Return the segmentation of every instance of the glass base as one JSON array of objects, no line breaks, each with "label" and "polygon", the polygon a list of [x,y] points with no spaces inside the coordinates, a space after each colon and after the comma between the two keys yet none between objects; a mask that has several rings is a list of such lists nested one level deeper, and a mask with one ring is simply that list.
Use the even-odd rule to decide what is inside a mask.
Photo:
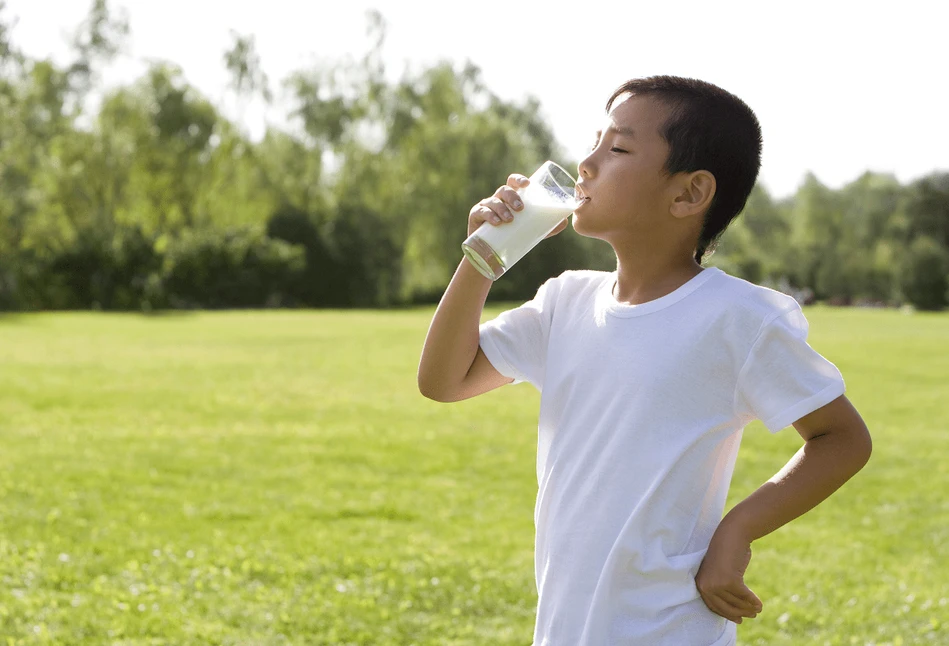
[{"label": "glass base", "polygon": [[491,280],[496,281],[499,277],[505,273],[506,269],[500,258],[494,250],[484,241],[478,237],[472,236],[461,245],[465,256],[480,273]]}]

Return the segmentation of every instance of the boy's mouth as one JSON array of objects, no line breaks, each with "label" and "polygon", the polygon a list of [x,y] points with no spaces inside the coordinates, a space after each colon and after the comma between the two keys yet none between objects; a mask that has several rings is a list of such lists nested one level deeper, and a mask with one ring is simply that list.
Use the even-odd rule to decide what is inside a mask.
[{"label": "boy's mouth", "polygon": [[591,198],[587,196],[582,186],[576,184],[575,189],[575,198],[579,201],[578,208],[589,202]]}]

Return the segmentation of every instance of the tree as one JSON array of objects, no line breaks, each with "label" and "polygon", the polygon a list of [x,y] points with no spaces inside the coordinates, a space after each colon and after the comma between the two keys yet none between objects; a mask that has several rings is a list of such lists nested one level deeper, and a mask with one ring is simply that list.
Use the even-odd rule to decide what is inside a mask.
[{"label": "tree", "polygon": [[837,243],[838,257],[841,267],[830,279],[840,284],[835,291],[858,300],[884,302],[892,299],[896,285],[896,268],[892,261],[893,246],[886,244],[887,230],[893,226],[903,195],[903,188],[894,176],[867,172],[840,191],[839,203],[842,216],[841,236]]},{"label": "tree", "polygon": [[11,29],[15,26],[15,22],[8,24],[3,20],[3,14],[6,10],[6,4],[5,0],[0,0],[0,64],[5,68],[7,63],[12,59],[20,58],[21,56],[14,46],[11,40],[10,35]]},{"label": "tree", "polygon": [[903,293],[907,300],[919,310],[939,310],[947,306],[947,290],[949,290],[949,253],[935,240],[927,236],[920,236],[910,246],[907,254],[904,258],[900,270],[900,282]]},{"label": "tree", "polygon": [[199,198],[206,183],[213,150],[212,138],[221,120],[213,106],[184,80],[180,69],[166,65],[155,65],[133,86],[118,90],[107,97],[102,106],[96,128],[101,137],[120,146],[116,153],[121,155],[127,165],[127,185],[124,189],[125,200],[115,215],[122,221],[139,223],[149,231],[173,235],[181,229],[209,224],[211,217]]},{"label": "tree", "polygon": [[763,186],[755,184],[743,210],[724,232],[717,248],[710,259],[709,263],[753,282],[779,282],[788,276],[787,259],[792,253],[788,247],[791,227],[786,210],[777,205]]},{"label": "tree", "polygon": [[835,293],[837,285],[827,280],[841,264],[840,259],[841,252],[838,246],[843,234],[843,218],[837,195],[821,183],[814,175],[809,173],[795,196],[790,216],[791,220],[790,240],[793,251],[793,259],[787,267],[793,283],[800,287],[809,287],[815,291],[818,298],[844,297],[849,298],[846,294]]},{"label": "tree", "polygon": [[231,35],[233,43],[230,49],[225,52],[224,57],[225,66],[230,76],[229,87],[235,94],[239,103],[238,123],[243,123],[247,102],[254,96],[259,94],[265,103],[269,104],[272,99],[268,77],[263,71],[260,57],[257,52],[254,37],[250,35],[240,35],[232,30]]},{"label": "tree", "polygon": [[[445,61],[407,68],[396,81],[385,75],[386,22],[378,12],[367,13],[365,51],[295,72],[282,82],[290,97],[288,128],[269,125],[261,141],[254,141],[170,65],[154,64],[136,81],[108,92],[95,107],[88,100],[104,66],[122,52],[128,34],[128,20],[103,0],[95,0],[71,41],[76,60],[66,66],[24,56],[15,48],[0,0],[0,291],[0,308],[92,307],[115,308],[189,307],[264,304],[320,306],[384,306],[437,299],[457,265],[470,206],[496,189],[511,172],[529,173],[547,158],[573,168],[558,145],[538,100],[507,101],[491,92],[474,64]],[[754,187],[743,212],[727,230],[711,262],[756,282],[808,287],[834,302],[910,300],[921,307],[943,307],[946,298],[944,262],[949,251],[949,173],[935,173],[903,187],[893,176],[867,173],[837,192],[808,175],[795,196],[777,202],[760,186]],[[528,299],[545,279],[569,268],[611,269],[616,263],[609,245],[568,232],[538,245],[493,288],[491,299]],[[270,87],[253,36],[235,33],[222,59],[230,75],[230,90],[243,108],[258,97],[270,101]]]},{"label": "tree", "polygon": [[112,61],[123,49],[129,34],[129,26],[127,14],[124,10],[117,15],[110,10],[107,0],[93,0],[88,16],[73,35],[71,44],[77,58],[68,69],[67,73],[70,78],[71,86],[77,97],[77,109],[81,109],[81,101],[92,87],[102,67]]},{"label": "tree", "polygon": [[912,237],[927,236],[945,249],[949,251],[949,173],[935,173],[912,183],[907,189],[905,202],[903,206],[908,220],[908,232]]}]

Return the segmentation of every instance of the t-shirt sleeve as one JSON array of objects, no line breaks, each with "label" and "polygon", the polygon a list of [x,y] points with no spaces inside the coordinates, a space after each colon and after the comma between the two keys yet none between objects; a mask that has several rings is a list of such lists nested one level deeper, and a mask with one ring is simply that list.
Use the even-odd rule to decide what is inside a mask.
[{"label": "t-shirt sleeve", "polygon": [[486,356],[498,372],[507,377],[513,378],[515,384],[527,381],[534,385],[538,390],[542,389],[546,365],[547,350],[556,279],[551,279],[541,286],[533,299],[516,308],[504,312],[480,326],[480,346]]},{"label": "t-shirt sleeve", "polygon": [[836,366],[818,353],[807,343],[808,323],[799,306],[795,306],[763,325],[739,374],[736,395],[736,408],[740,415],[760,419],[773,434],[844,394],[845,386],[842,376]]}]

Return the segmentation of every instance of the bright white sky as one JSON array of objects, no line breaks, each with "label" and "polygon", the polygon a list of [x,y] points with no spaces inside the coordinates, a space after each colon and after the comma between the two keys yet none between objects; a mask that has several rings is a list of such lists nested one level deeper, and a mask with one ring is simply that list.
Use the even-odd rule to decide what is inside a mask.
[{"label": "bright white sky", "polygon": [[[743,98],[757,113],[764,132],[763,182],[776,197],[792,194],[808,170],[836,189],[868,170],[894,173],[903,183],[934,170],[949,170],[949,37],[949,3],[945,0],[797,0],[793,2],[718,0],[528,2],[485,0],[463,3],[428,0],[244,0],[112,0],[111,6],[128,10],[132,35],[130,51],[106,74],[106,83],[128,82],[142,72],[144,59],[166,59],[181,65],[187,78],[220,106],[227,80],[222,58],[231,41],[230,30],[254,35],[264,69],[273,83],[310,64],[366,51],[365,10],[378,8],[389,23],[385,50],[389,70],[396,78],[408,63],[414,68],[441,59],[470,60],[482,69],[487,87],[508,100],[537,95],[560,142],[576,160],[584,154],[602,120],[603,105],[614,87],[629,78],[661,73],[696,77],[718,84]],[[67,61],[65,38],[85,16],[92,0],[7,0],[6,20],[18,16],[12,39],[29,54]],[[254,134],[263,130],[265,117],[261,109],[247,110],[245,126]]]}]

